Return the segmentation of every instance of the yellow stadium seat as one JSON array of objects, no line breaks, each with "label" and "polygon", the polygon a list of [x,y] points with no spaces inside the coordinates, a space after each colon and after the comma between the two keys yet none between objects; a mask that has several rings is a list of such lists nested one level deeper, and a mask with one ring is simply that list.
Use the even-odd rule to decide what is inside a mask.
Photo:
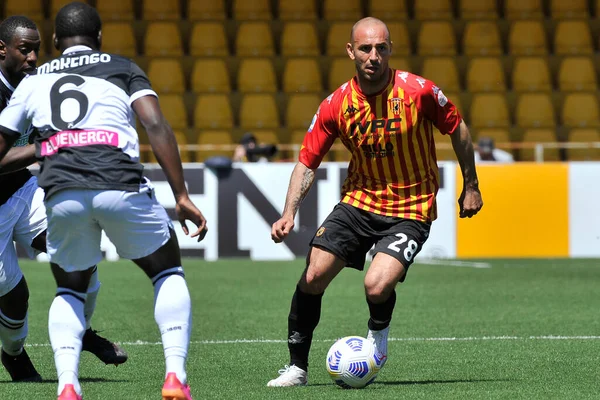
[{"label": "yellow stadium seat", "polygon": [[461,86],[459,82],[458,71],[453,57],[431,57],[425,59],[423,65],[422,70],[420,75],[432,81],[444,90],[451,91],[461,91]]},{"label": "yellow stadium seat", "polygon": [[173,22],[153,22],[148,25],[144,40],[144,55],[149,56],[176,57],[181,57],[183,54],[183,48],[182,41],[177,23]]},{"label": "yellow stadium seat", "polygon": [[315,5],[315,1],[305,1],[283,0],[279,0],[279,19],[285,21],[296,20],[294,21],[305,20],[314,20],[317,18],[317,14]]},{"label": "yellow stadium seat", "polygon": [[587,57],[570,57],[568,58],[564,58],[560,66],[558,76],[558,84],[561,91],[598,91],[598,85],[595,68],[591,58]]},{"label": "yellow stadium seat", "polygon": [[470,112],[471,125],[475,128],[508,128],[510,124],[509,114],[505,96],[501,94],[491,93],[484,93],[480,94],[475,94],[471,103]]},{"label": "yellow stadium seat", "polygon": [[323,8],[324,18],[327,21],[332,21],[345,20],[356,21],[362,17],[361,4],[361,0],[324,0]]},{"label": "yellow stadium seat", "polygon": [[[542,144],[547,143],[556,143],[557,140],[554,129],[527,129],[524,134],[522,142],[531,144],[540,143]],[[560,161],[560,156],[558,148],[544,147],[543,150],[543,161]],[[536,161],[536,152],[535,148],[522,148],[520,151],[520,161]]]},{"label": "yellow stadium seat", "polygon": [[234,145],[230,130],[200,130],[198,134],[197,144],[203,146],[211,146],[215,147],[222,146],[220,147],[230,148],[230,150],[214,148],[209,148],[196,151],[196,162],[204,162],[208,157],[221,156],[232,158],[234,153]]},{"label": "yellow stadium seat", "polygon": [[507,129],[497,128],[488,128],[484,129],[477,130],[474,140],[476,143],[479,139],[484,138],[490,138],[494,140],[496,147],[500,143],[507,143],[511,142],[510,138],[510,134]]},{"label": "yellow stadium seat", "polygon": [[434,129],[434,133],[433,135],[436,148],[436,154],[437,160],[452,161],[456,161],[456,156],[453,149],[452,145],[451,136],[442,134],[436,129]]},{"label": "yellow stadium seat", "polygon": [[551,0],[550,7],[550,14],[553,19],[578,19],[589,18],[589,14],[587,4],[587,0],[571,0],[567,1],[561,0]]},{"label": "yellow stadium seat", "polygon": [[350,40],[351,30],[354,23],[338,22],[331,24],[327,35],[326,55],[331,56],[337,57],[338,56],[347,56],[346,45]]},{"label": "yellow stadium seat", "polygon": [[102,29],[102,50],[106,52],[116,54],[127,57],[135,57],[137,53],[136,43],[132,27],[129,22],[108,22],[103,24]]},{"label": "yellow stadium seat", "polygon": [[566,21],[560,21],[557,25],[554,37],[554,50],[557,55],[591,55],[593,52],[592,40],[589,26],[587,20],[580,20],[574,21],[568,20]]},{"label": "yellow stadium seat", "polygon": [[294,94],[289,96],[286,109],[286,126],[291,129],[297,129],[306,131],[309,127],[312,121],[313,117],[317,111],[322,100],[317,94]]},{"label": "yellow stadium seat", "polygon": [[599,104],[598,99],[595,93],[574,93],[566,95],[562,109],[562,120],[564,127],[581,128],[596,127],[600,126]]},{"label": "yellow stadium seat", "polygon": [[[72,0],[50,0],[49,3],[50,18],[53,20],[56,15],[61,8],[68,4],[72,2]],[[86,4],[90,4],[90,1],[86,0],[80,0]],[[29,18],[33,18],[31,16],[27,15]]]},{"label": "yellow stadium seat", "polygon": [[194,93],[229,93],[231,89],[230,79],[228,73],[227,67],[224,61],[217,58],[213,59],[207,58],[209,59],[200,58],[195,61],[192,72],[191,79],[191,88]]},{"label": "yellow stadium seat", "polygon": [[241,24],[237,33],[236,46],[236,52],[238,56],[271,56],[275,55],[273,39],[269,24],[265,22],[246,22]]},{"label": "yellow stadium seat", "polygon": [[318,65],[314,58],[299,58],[288,60],[285,67],[283,77],[283,91],[287,93],[298,92],[320,92],[323,88],[322,81]]},{"label": "yellow stadium seat", "polygon": [[485,58],[473,58],[469,63],[466,76],[466,83],[467,89],[471,92],[487,92],[506,91],[506,82],[503,68],[500,59],[495,57],[487,57]]},{"label": "yellow stadium seat", "polygon": [[511,24],[509,35],[509,51],[512,56],[520,56],[547,55],[548,51],[548,45],[542,22],[537,20],[533,21],[516,21]]},{"label": "yellow stadium seat", "polygon": [[414,8],[415,18],[418,20],[432,20],[436,19],[445,20],[449,20],[453,18],[452,8],[450,0],[419,0],[415,1]]},{"label": "yellow stadium seat", "polygon": [[553,128],[556,124],[556,118],[550,95],[546,93],[524,93],[518,97],[516,108],[516,125],[522,128]]},{"label": "yellow stadium seat", "polygon": [[347,57],[338,57],[333,59],[331,65],[329,69],[328,80],[328,91],[333,92],[343,84],[353,78],[356,73],[355,64]]},{"label": "yellow stadium seat", "polygon": [[243,93],[256,92],[268,92],[273,93],[277,91],[277,81],[273,65],[270,59],[266,58],[244,58],[241,62],[238,72],[238,90]]},{"label": "yellow stadium seat", "polygon": [[544,17],[543,13],[542,0],[504,0],[505,11],[505,15],[506,19],[510,20],[521,19],[540,19]]},{"label": "yellow stadium seat", "polygon": [[272,17],[269,0],[234,0],[233,5],[233,13],[234,19],[238,21],[251,20],[270,20]]},{"label": "yellow stadium seat", "polygon": [[217,56],[219,57],[228,55],[229,51],[224,28],[222,23],[215,22],[213,23],[196,23],[193,27],[190,37],[190,55],[198,57],[199,56],[206,57]]},{"label": "yellow stadium seat", "polygon": [[405,0],[369,0],[369,15],[380,19],[385,21],[398,20],[404,20],[408,19],[407,7]]},{"label": "yellow stadium seat", "polygon": [[410,72],[412,68],[410,66],[409,60],[405,57],[398,57],[392,56],[389,61],[389,67],[399,70],[404,71],[408,71]]},{"label": "yellow stadium seat", "polygon": [[42,5],[43,0],[6,0],[4,7],[4,16],[19,15],[26,15],[31,19],[36,21],[43,20],[44,18],[43,6]]},{"label": "yellow stadium seat", "polygon": [[186,87],[181,64],[179,59],[164,59],[158,58],[150,60],[148,68],[148,77],[152,85],[153,89],[157,92],[169,94],[180,94],[184,92]]},{"label": "yellow stadium seat", "polygon": [[[600,148],[590,146],[586,146],[586,148],[567,148],[567,159],[570,161],[595,161],[600,160]],[[574,129],[569,132],[569,143],[600,143],[600,132],[596,129]]]},{"label": "yellow stadium seat", "polygon": [[304,129],[293,130],[290,136],[290,143],[292,144],[296,144],[301,145],[308,130]]},{"label": "yellow stadium seat", "polygon": [[512,148],[504,147],[510,145],[511,141],[510,138],[510,134],[507,129],[497,128],[487,128],[478,130],[474,139],[475,144],[482,138],[489,138],[493,139],[495,147],[499,148],[509,153],[514,156],[514,152]]},{"label": "yellow stadium seat", "polygon": [[498,18],[497,9],[497,4],[496,0],[460,0],[460,13],[461,19],[465,20],[496,19]]},{"label": "yellow stadium seat", "polygon": [[275,129],[279,127],[279,120],[276,103],[272,94],[248,94],[243,97],[240,108],[240,127],[244,129]]},{"label": "yellow stadium seat", "polygon": [[213,20],[223,20],[226,18],[225,9],[225,0],[212,0],[210,1],[188,1],[187,18],[191,21],[198,21],[202,20],[206,21]]},{"label": "yellow stadium seat", "polygon": [[257,130],[253,130],[252,133],[255,137],[258,144],[277,144],[281,143],[280,138],[275,130],[263,130],[259,129]]},{"label": "yellow stadium seat", "polygon": [[188,127],[188,117],[182,96],[177,94],[167,94],[158,96],[160,106],[165,118],[174,130],[182,130]]},{"label": "yellow stadium seat", "polygon": [[391,39],[393,43],[392,51],[393,55],[402,56],[409,56],[412,52],[410,40],[410,35],[407,27],[405,23],[401,22],[391,22],[387,24]]},{"label": "yellow stadium seat", "polygon": [[97,2],[96,8],[103,22],[114,21],[120,21],[122,20],[131,21],[135,18],[134,12],[133,5],[132,1],[126,0],[102,0]]},{"label": "yellow stadium seat", "polygon": [[284,27],[281,38],[281,54],[284,56],[316,56],[320,54],[319,44],[314,24],[310,22],[289,22],[284,25]]},{"label": "yellow stadium seat", "polygon": [[427,21],[422,24],[418,36],[418,44],[417,51],[420,56],[446,55],[451,56],[456,55],[456,38],[451,23],[447,21]]},{"label": "yellow stadium seat", "polygon": [[181,12],[179,0],[162,0],[158,1],[154,0],[144,0],[142,7],[142,19],[148,21],[181,20]]},{"label": "yellow stadium seat", "polygon": [[233,114],[229,100],[229,96],[224,94],[207,94],[198,96],[195,107],[194,114],[194,127],[202,129],[231,129],[233,126]]},{"label": "yellow stadium seat", "polygon": [[502,54],[502,48],[500,35],[497,24],[491,21],[469,21],[466,25],[463,37],[463,53],[468,56],[489,55],[497,56]]},{"label": "yellow stadium seat", "polygon": [[542,57],[521,57],[516,58],[512,72],[512,80],[513,90],[520,92],[550,91],[552,88],[550,73],[546,59]]}]

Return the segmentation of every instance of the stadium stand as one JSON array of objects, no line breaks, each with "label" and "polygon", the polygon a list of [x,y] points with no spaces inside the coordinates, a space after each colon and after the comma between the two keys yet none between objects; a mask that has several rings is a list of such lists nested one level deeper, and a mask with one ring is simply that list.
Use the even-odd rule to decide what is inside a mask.
[{"label": "stadium stand", "polygon": [[[354,74],[354,67],[345,49],[353,23],[363,16],[377,16],[387,22],[394,45],[390,66],[420,74],[434,81],[456,105],[476,136],[484,132],[498,134],[497,142],[507,143],[517,160],[535,160],[534,143],[549,144],[543,152],[545,160],[596,159],[596,152],[583,149],[558,149],[559,144],[570,141],[581,143],[598,140],[600,121],[598,82],[600,62],[597,56],[600,44],[600,0],[250,0],[160,0],[87,0],[97,7],[103,19],[103,50],[135,59],[148,74],[181,141],[191,145],[214,141],[231,144],[243,129],[250,128],[276,135],[277,143],[298,145],[320,102]],[[44,61],[57,54],[51,43],[52,20],[57,10],[69,0],[4,0],[0,11],[3,17],[23,13],[38,22],[43,42],[39,58]],[[437,154],[443,159],[455,157],[440,150]],[[331,159],[344,159],[344,151],[333,154]],[[186,153],[186,159],[194,160],[195,151]]]}]

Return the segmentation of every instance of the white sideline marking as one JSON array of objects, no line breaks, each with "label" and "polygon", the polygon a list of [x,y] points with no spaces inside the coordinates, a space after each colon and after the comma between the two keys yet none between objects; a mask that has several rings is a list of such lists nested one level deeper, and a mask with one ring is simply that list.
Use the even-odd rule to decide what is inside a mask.
[{"label": "white sideline marking", "polygon": [[482,268],[492,268],[492,265],[490,263],[482,262],[474,262],[457,260],[435,259],[421,259],[415,261],[415,264],[434,265],[450,266],[459,267]]},{"label": "white sideline marking", "polygon": [[[462,341],[491,341],[514,340],[600,340],[600,336],[572,336],[550,335],[545,335],[541,336],[493,336],[471,337],[435,337],[391,338],[387,339],[392,342],[439,342]],[[209,340],[191,341],[190,344],[204,345],[223,344],[259,344],[282,343],[287,343],[287,340],[279,339],[234,339],[232,340]],[[158,346],[163,344],[160,342],[152,342],[139,340],[131,342],[116,342],[124,346]],[[25,345],[28,347],[50,347],[50,343],[34,343]],[[313,340],[313,342],[334,342],[338,339],[320,339],[318,340]]]}]

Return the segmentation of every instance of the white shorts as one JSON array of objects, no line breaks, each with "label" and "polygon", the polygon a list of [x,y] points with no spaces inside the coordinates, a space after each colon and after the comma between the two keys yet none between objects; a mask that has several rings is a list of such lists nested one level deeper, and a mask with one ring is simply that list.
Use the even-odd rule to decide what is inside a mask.
[{"label": "white shorts", "polygon": [[33,258],[39,252],[31,247],[32,240],[47,228],[46,214],[43,201],[44,191],[37,186],[37,177],[31,177],[20,189],[11,196],[7,202],[0,206],[0,296],[4,296],[16,286],[23,276],[19,266],[16,250],[13,241],[19,243],[26,251],[29,257]]},{"label": "white shorts", "polygon": [[152,254],[170,240],[169,230],[173,225],[165,210],[157,201],[151,184],[147,179],[145,184],[141,185],[139,192],[133,192],[110,190],[96,190],[66,189],[58,192],[45,201],[48,218],[47,246],[50,261],[57,264],[64,270],[68,272],[85,270],[99,263],[103,257],[100,246],[102,229],[114,245],[120,257],[131,259],[138,259]]}]

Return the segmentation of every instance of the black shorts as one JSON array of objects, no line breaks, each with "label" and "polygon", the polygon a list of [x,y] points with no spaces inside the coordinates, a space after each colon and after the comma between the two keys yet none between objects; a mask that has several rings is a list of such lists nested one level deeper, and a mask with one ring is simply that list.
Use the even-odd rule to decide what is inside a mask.
[{"label": "black shorts", "polygon": [[374,245],[374,253],[385,253],[399,260],[407,270],[429,236],[431,224],[405,218],[384,216],[362,210],[344,203],[338,203],[317,231],[309,245],[325,249],[345,261],[348,267],[363,270],[367,254]]}]

